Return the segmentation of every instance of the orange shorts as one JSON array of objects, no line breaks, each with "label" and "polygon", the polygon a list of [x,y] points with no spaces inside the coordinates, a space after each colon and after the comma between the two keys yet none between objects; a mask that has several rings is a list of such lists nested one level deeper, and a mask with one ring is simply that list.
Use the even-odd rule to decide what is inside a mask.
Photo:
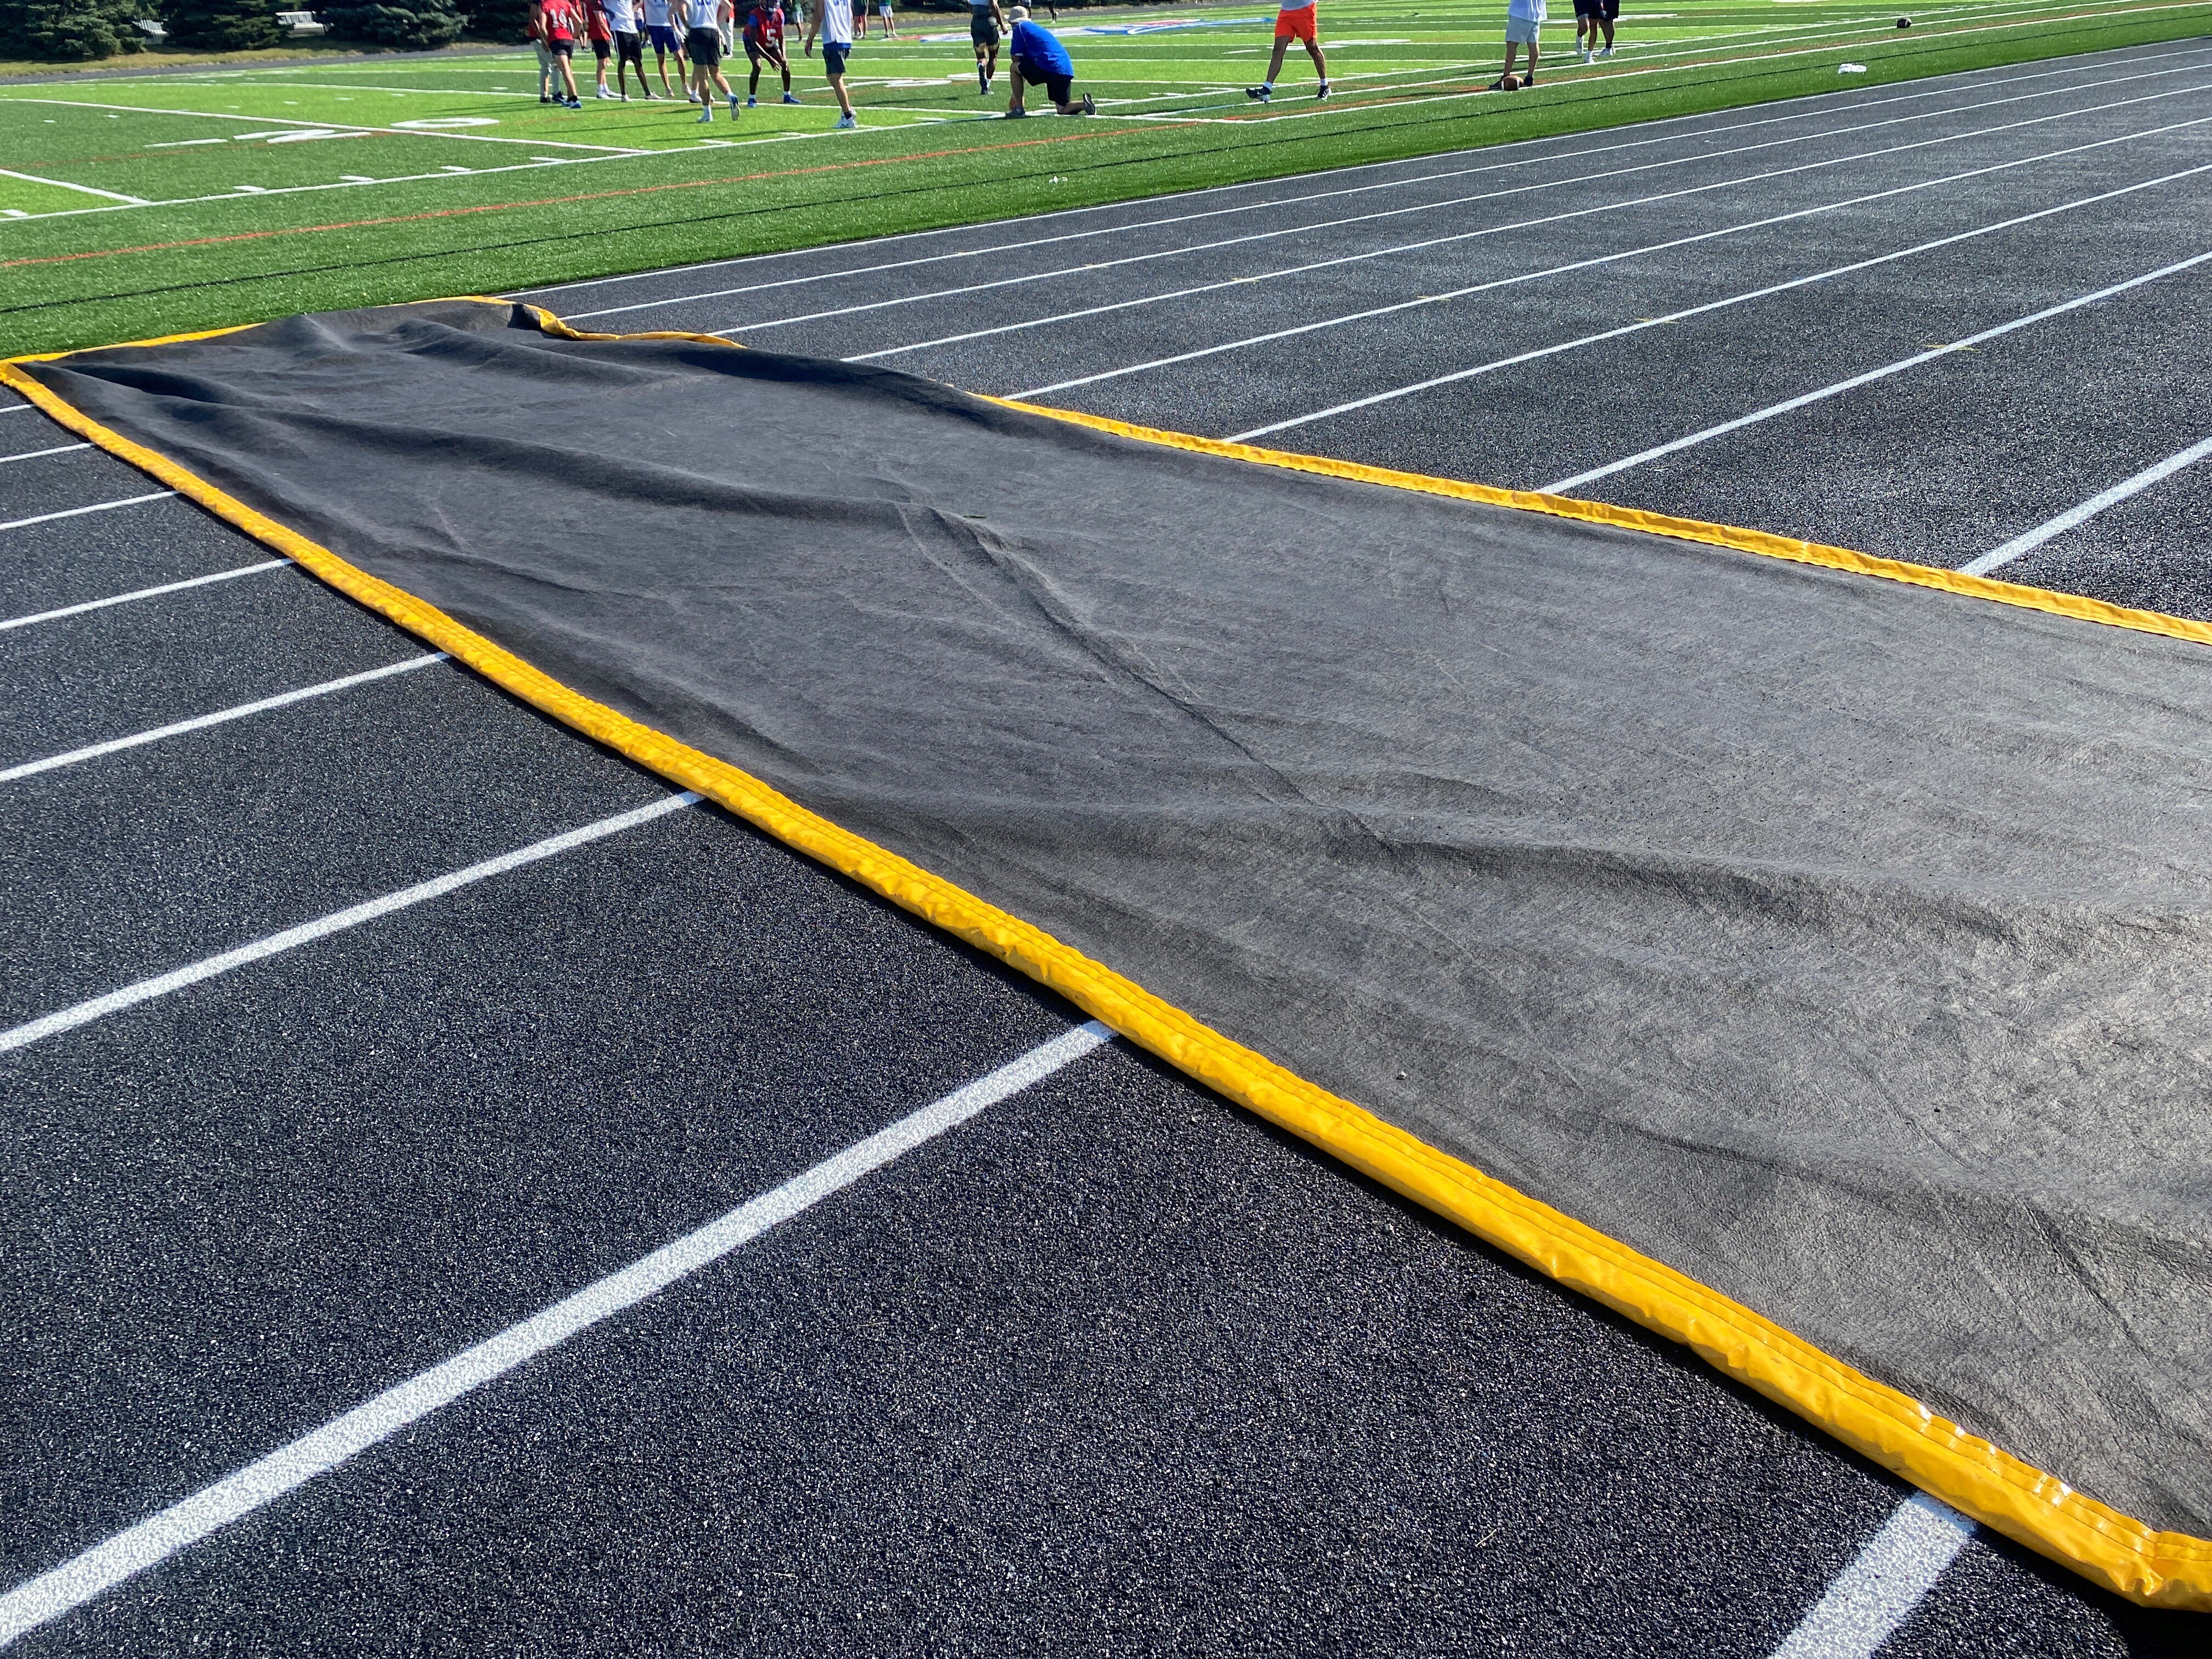
[{"label": "orange shorts", "polygon": [[1274,38],[1278,40],[1297,40],[1310,46],[1316,42],[1318,4],[1312,4],[1296,10],[1280,10],[1275,21]]}]

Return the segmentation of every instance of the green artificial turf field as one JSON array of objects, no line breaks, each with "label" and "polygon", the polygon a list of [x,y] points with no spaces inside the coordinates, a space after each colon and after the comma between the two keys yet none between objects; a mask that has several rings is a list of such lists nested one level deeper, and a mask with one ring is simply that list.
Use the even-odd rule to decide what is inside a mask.
[{"label": "green artificial turf field", "polygon": [[596,101],[586,57],[580,112],[541,104],[527,52],[372,59],[0,85],[0,354],[112,342],[333,307],[515,288],[1440,151],[2033,58],[2212,33],[2212,0],[1966,0],[1915,12],[1908,31],[1889,13],[1830,0],[1666,0],[1622,16],[1615,57],[1584,66],[1574,59],[1571,3],[1556,0],[1537,89],[1496,94],[1504,0],[1321,0],[1336,99],[1316,104],[1310,66],[1294,46],[1274,104],[1250,103],[1241,88],[1264,71],[1274,10],[1269,3],[1065,12],[1059,27],[1100,116],[1001,120],[1006,82],[979,97],[963,13],[906,12],[899,41],[868,40],[850,71],[862,130],[842,133],[817,60],[791,50],[801,106],[774,103],[702,126],[684,103]]}]

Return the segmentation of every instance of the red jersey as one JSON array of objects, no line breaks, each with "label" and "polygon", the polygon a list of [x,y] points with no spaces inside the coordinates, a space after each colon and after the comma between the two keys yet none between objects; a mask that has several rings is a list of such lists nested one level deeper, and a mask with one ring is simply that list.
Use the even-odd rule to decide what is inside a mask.
[{"label": "red jersey", "polygon": [[612,42],[613,33],[608,15],[600,0],[586,0],[587,28],[590,40],[599,43]]},{"label": "red jersey", "polygon": [[744,29],[744,39],[781,50],[785,43],[785,19],[781,6],[775,4],[755,5],[747,15]]},{"label": "red jersey", "polygon": [[583,25],[578,0],[544,0],[541,12],[545,38],[550,41],[574,40],[581,31]]}]

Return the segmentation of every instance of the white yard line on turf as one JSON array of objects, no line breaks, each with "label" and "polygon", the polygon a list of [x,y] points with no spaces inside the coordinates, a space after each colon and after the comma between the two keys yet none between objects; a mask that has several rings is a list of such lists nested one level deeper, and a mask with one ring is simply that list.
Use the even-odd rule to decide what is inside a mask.
[{"label": "white yard line on turf", "polygon": [[40,514],[0,523],[0,532],[77,516],[119,508],[172,497],[177,493],[169,489]]},{"label": "white yard line on turf", "polygon": [[2096,495],[2084,502],[1960,567],[1964,573],[1984,576],[2039,547],[2050,540],[2075,528],[2102,512],[2212,455],[2212,438],[2208,438]]},{"label": "white yard line on turf", "polygon": [[[646,155],[660,153],[633,146],[594,145],[540,138],[513,138],[441,129],[415,128],[348,122],[106,103],[82,99],[39,98],[18,95],[0,101],[232,121],[253,125],[325,130],[346,133],[559,149],[571,149],[615,155]],[[167,202],[141,202],[137,198],[124,198],[139,205],[174,205]]]},{"label": "white yard line on turf", "polygon": [[58,180],[0,167],[0,176],[36,184],[102,198],[118,203],[132,205],[146,205],[146,199],[66,181]]},{"label": "white yard line on turf", "polygon": [[1916,1494],[1899,1506],[1774,1652],[1771,1659],[1871,1659],[1903,1623],[1973,1535],[1974,1523],[1926,1494]]},{"label": "white yard line on turf", "polygon": [[390,1389],[0,1597],[0,1646],[4,1646],[369,1449],[479,1387],[510,1373],[580,1333],[695,1274],[769,1231],[1014,1095],[1055,1074],[1111,1041],[1111,1032],[1094,1020],[1070,1030],[817,1164],[795,1177]]},{"label": "white yard line on turf", "polygon": [[0,769],[1,784],[264,713],[418,670],[447,659],[447,653],[441,653],[415,658],[222,710],[194,717]]},{"label": "white yard line on turf", "polygon": [[[1872,202],[1893,198],[2048,160],[2095,150],[2112,144],[2212,123],[2212,118],[2200,118],[2194,121],[2046,153],[1817,205],[1774,216],[1528,271],[1328,318],[1074,378],[1005,395],[1028,398],[1317,332],[1528,283],[1572,273],[1824,215]],[[1881,256],[1875,264],[2010,226],[2158,183],[2192,175],[2191,170],[2067,204],[1899,252]],[[1589,335],[1568,345],[1547,349],[1556,350],[1593,343],[1654,325],[1659,319],[1620,330]],[[1355,406],[1347,404],[1282,423],[1293,426]],[[1782,290],[1777,288],[1759,289],[1756,294],[1715,302],[1706,309],[1741,302],[1741,299]],[[1245,285],[1261,279],[1255,277],[1215,287]],[[1486,368],[1465,371],[1447,380],[1488,371]],[[1780,287],[1791,287],[1821,278],[1806,277]],[[1400,394],[1403,392],[1377,394],[1373,402]],[[1856,264],[1840,268],[1831,275],[1863,267]],[[1425,389],[1431,381],[1405,391]],[[1519,362],[1525,359],[1517,357],[1504,361]]]},{"label": "white yard line on turf", "polygon": [[0,456],[0,465],[41,458],[88,449],[93,447],[88,442],[80,442],[3,456]]},{"label": "white yard line on turf", "polygon": [[329,937],[489,878],[623,832],[699,802],[703,797],[686,791],[537,842],[445,875],[339,911],[55,1012],[0,1032],[0,1053],[17,1049],[269,957]]},{"label": "white yard line on turf", "polygon": [[[1844,103],[1833,94],[1801,100],[1808,106],[1725,125],[1693,127],[1686,131],[1654,131],[1711,119],[1712,112],[1660,118],[1639,125],[1649,136],[1559,152],[1526,153],[1582,137],[1578,133],[1520,140],[1511,159],[1255,202],[969,249],[961,249],[826,273],[840,276],[880,272],[1159,228],[1238,214],[1297,207],[1365,192],[1407,188],[1468,176],[1626,151],[1886,106],[2042,81],[2068,79],[2082,72],[2069,65],[1990,78],[1965,85],[1963,76],[1936,76],[1931,83]],[[822,273],[811,274],[617,307],[562,314],[577,319],[699,299],[720,298],[816,282]],[[665,268],[508,292],[507,297],[526,298],[667,277],[673,273]],[[688,275],[818,255],[822,249],[811,247],[707,262],[681,268]],[[1208,187],[1154,199],[1192,203],[1296,181],[1267,178]],[[1116,201],[1022,216],[1012,223],[1038,226],[1074,216],[1123,210],[1132,204]],[[977,227],[960,224],[872,239],[865,246],[876,247],[971,232]],[[1322,177],[1340,179],[1366,173],[1417,166],[1434,157],[1413,157],[1329,169]],[[2210,49],[2196,46],[2124,58],[2125,63],[2156,63],[2170,58],[2203,58]],[[2092,83],[2106,86],[2181,71],[2196,65],[2185,65]],[[1924,112],[1930,118],[1956,112],[1942,108]],[[1990,105],[1967,105],[1968,111]]]},{"label": "white yard line on turf", "polygon": [[[854,356],[849,362],[917,350],[1191,297],[1255,281],[1271,280],[1595,216],[1969,140],[2203,90],[2188,88],[1905,143],[1533,218],[1382,247],[1174,290],[1163,295],[1135,296],[1096,307],[965,331]],[[745,333],[915,303],[954,299],[987,291],[1263,241],[1484,203],[1587,182],[1600,183],[1639,173],[1802,143],[1802,136],[1576,177],[1529,184],[1280,228],[1064,268],[712,330],[718,334]],[[1906,115],[1869,125],[1891,125],[1923,118]],[[2009,104],[2044,94],[2031,94],[1995,101]]]},{"label": "white yard line on turf", "polygon": [[1559,495],[1763,422],[1852,391],[1912,368],[1977,347],[1987,342],[2212,261],[2210,251],[1997,325],[1954,342],[1936,347],[1606,465],[1540,486],[1541,493]]},{"label": "white yard line on turf", "polygon": [[218,572],[6,619],[0,621],[0,632],[30,626],[120,605],[288,568],[294,562],[289,559],[280,559]]}]

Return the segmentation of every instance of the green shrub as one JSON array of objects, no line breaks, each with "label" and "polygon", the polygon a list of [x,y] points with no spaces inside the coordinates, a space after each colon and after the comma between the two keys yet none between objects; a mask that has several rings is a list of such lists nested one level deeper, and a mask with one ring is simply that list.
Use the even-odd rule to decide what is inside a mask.
[{"label": "green shrub", "polygon": [[409,50],[427,50],[446,46],[459,38],[465,24],[453,0],[404,0],[399,4],[372,3],[315,8],[316,21],[325,24],[332,38]]},{"label": "green shrub", "polygon": [[531,0],[461,0],[460,11],[467,33],[477,38],[512,42],[523,40]]},{"label": "green shrub", "polygon": [[142,51],[145,40],[131,25],[134,16],[145,15],[143,7],[131,0],[0,0],[0,58],[76,63]]},{"label": "green shrub", "polygon": [[197,51],[234,51],[259,49],[282,45],[288,33],[276,18],[276,6],[268,0],[166,0],[161,9],[167,44]]}]

